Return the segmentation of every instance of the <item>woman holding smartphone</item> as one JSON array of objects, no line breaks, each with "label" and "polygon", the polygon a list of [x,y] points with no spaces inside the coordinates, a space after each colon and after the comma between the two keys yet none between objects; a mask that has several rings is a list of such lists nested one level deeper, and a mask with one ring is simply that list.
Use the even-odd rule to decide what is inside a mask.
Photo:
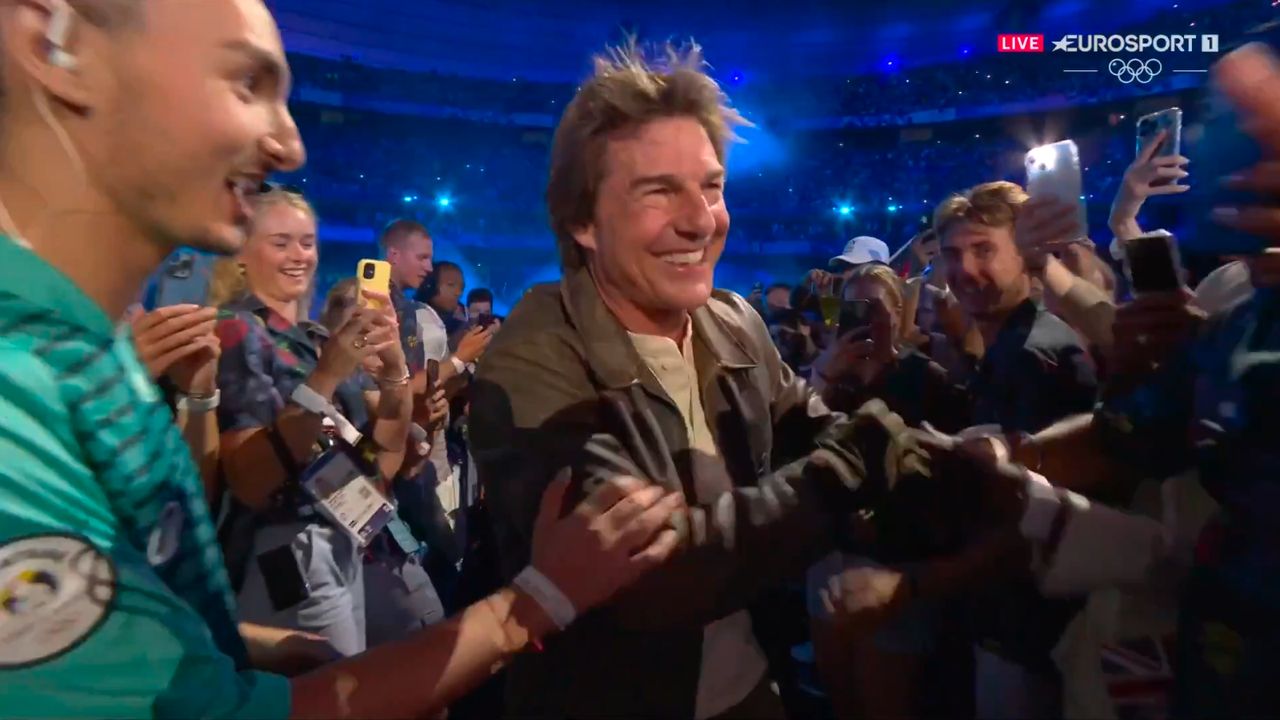
[{"label": "woman holding smartphone", "polygon": [[[868,557],[833,553],[809,570],[809,604],[813,640],[819,669],[839,717],[904,717],[963,714],[957,700],[964,690],[947,686],[946,679],[963,675],[964,665],[955,659],[970,651],[967,644],[953,648],[938,627],[946,618],[944,605],[911,597],[909,578],[920,562],[898,562],[901,548],[883,537],[867,544]],[[950,382],[946,371],[920,352],[901,344],[905,288],[895,272],[887,265],[866,264],[855,269],[843,288],[841,319],[835,338],[814,364],[813,385],[832,409],[851,413],[870,400],[881,400],[913,427],[926,422],[953,433],[965,426],[969,408],[963,391]],[[862,591],[884,597],[885,607],[873,607],[861,618],[850,618],[830,611],[818,597],[833,579],[852,571],[864,586]],[[913,517],[926,517],[912,508]],[[916,523],[907,523],[918,536]]]},{"label": "woman holding smartphone", "polygon": [[963,393],[949,381],[946,371],[920,352],[901,343],[904,305],[904,290],[902,282],[888,265],[874,264],[859,265],[843,287],[841,322],[835,337],[814,363],[812,377],[813,386],[833,409],[849,413],[871,399],[881,399],[910,425],[917,426],[926,421],[938,428],[951,428],[957,431],[965,426],[968,410]]},{"label": "woman holding smartphone", "polygon": [[[429,457],[429,420],[427,426],[411,429],[402,465],[390,482],[392,495],[397,502],[397,516],[390,521],[388,529],[374,537],[362,555],[365,614],[366,646],[373,647],[403,638],[411,631],[432,625],[444,619],[445,609],[442,599],[424,564],[427,557],[438,552],[429,533],[432,508],[423,506],[431,491],[422,492],[418,478]],[[330,332],[338,331],[358,308],[358,278],[352,277],[337,282],[329,291],[320,316],[321,324]],[[384,375],[382,358],[371,354],[362,361],[363,373],[370,378]],[[376,408],[380,402],[380,390],[364,391],[367,407]]]},{"label": "woman holding smartphone", "polygon": [[[221,452],[229,492],[240,509],[221,529],[243,621],[315,632],[327,638],[342,655],[353,655],[366,649],[362,543],[304,481],[326,442],[326,425],[350,439],[362,433],[362,445],[372,462],[373,493],[363,490],[353,512],[363,515],[388,492],[383,478],[395,477],[403,461],[410,424],[411,401],[408,370],[388,298],[365,293],[381,307],[356,307],[332,333],[306,319],[301,308],[310,295],[318,260],[315,213],[300,194],[276,188],[254,197],[255,211],[247,242],[238,259],[244,270],[245,291],[221,307],[217,332],[223,349],[219,365]],[[360,371],[362,366],[376,357],[382,368],[374,377]],[[377,406],[368,407],[365,392],[377,389]]]}]

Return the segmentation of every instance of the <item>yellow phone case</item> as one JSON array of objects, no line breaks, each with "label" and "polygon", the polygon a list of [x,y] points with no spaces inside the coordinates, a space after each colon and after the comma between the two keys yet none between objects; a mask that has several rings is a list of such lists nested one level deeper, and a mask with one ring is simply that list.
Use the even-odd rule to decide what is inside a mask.
[{"label": "yellow phone case", "polygon": [[390,291],[390,284],[391,268],[388,262],[381,260],[363,259],[358,262],[357,272],[358,286],[361,293],[359,300],[360,304],[381,309],[383,304],[379,301],[370,301],[363,297],[363,292],[367,290],[389,295]]}]

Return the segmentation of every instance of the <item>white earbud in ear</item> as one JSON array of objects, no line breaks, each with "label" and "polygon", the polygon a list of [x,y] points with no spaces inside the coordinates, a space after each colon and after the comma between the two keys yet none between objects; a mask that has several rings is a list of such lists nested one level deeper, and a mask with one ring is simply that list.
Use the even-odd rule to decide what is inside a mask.
[{"label": "white earbud in ear", "polygon": [[66,2],[58,2],[52,13],[45,38],[49,46],[48,55],[48,61],[56,67],[69,70],[74,68],[77,62],[76,57],[65,49],[73,18],[74,12]]}]

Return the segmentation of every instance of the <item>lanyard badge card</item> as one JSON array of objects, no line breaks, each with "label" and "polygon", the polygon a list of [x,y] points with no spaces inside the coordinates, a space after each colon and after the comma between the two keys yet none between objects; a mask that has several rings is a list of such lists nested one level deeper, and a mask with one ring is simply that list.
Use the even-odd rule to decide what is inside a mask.
[{"label": "lanyard badge card", "polygon": [[316,502],[320,513],[351,536],[359,547],[365,547],[388,523],[394,516],[394,507],[377,487],[373,479],[377,474],[364,468],[356,450],[339,438],[332,449],[324,453],[302,473],[301,485]]}]

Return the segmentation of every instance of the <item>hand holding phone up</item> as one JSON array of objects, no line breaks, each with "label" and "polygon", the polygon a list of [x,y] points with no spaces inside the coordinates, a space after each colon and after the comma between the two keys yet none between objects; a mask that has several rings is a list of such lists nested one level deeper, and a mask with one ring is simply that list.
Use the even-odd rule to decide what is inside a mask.
[{"label": "hand holding phone up", "polygon": [[1168,155],[1160,152],[1168,137],[1167,131],[1161,130],[1141,148],[1137,157],[1126,171],[1110,213],[1109,226],[1118,239],[1123,240],[1141,233],[1137,225],[1138,213],[1149,197],[1186,193],[1191,186],[1176,183],[1190,175],[1185,168],[1190,160],[1179,154]]},{"label": "hand holding phone up", "polygon": [[1063,251],[1068,246],[1084,237],[1086,230],[1081,226],[1078,204],[1064,202],[1053,196],[1032,197],[1021,207],[1015,225],[1015,242],[1029,271],[1035,273],[1043,270],[1050,255]]}]

